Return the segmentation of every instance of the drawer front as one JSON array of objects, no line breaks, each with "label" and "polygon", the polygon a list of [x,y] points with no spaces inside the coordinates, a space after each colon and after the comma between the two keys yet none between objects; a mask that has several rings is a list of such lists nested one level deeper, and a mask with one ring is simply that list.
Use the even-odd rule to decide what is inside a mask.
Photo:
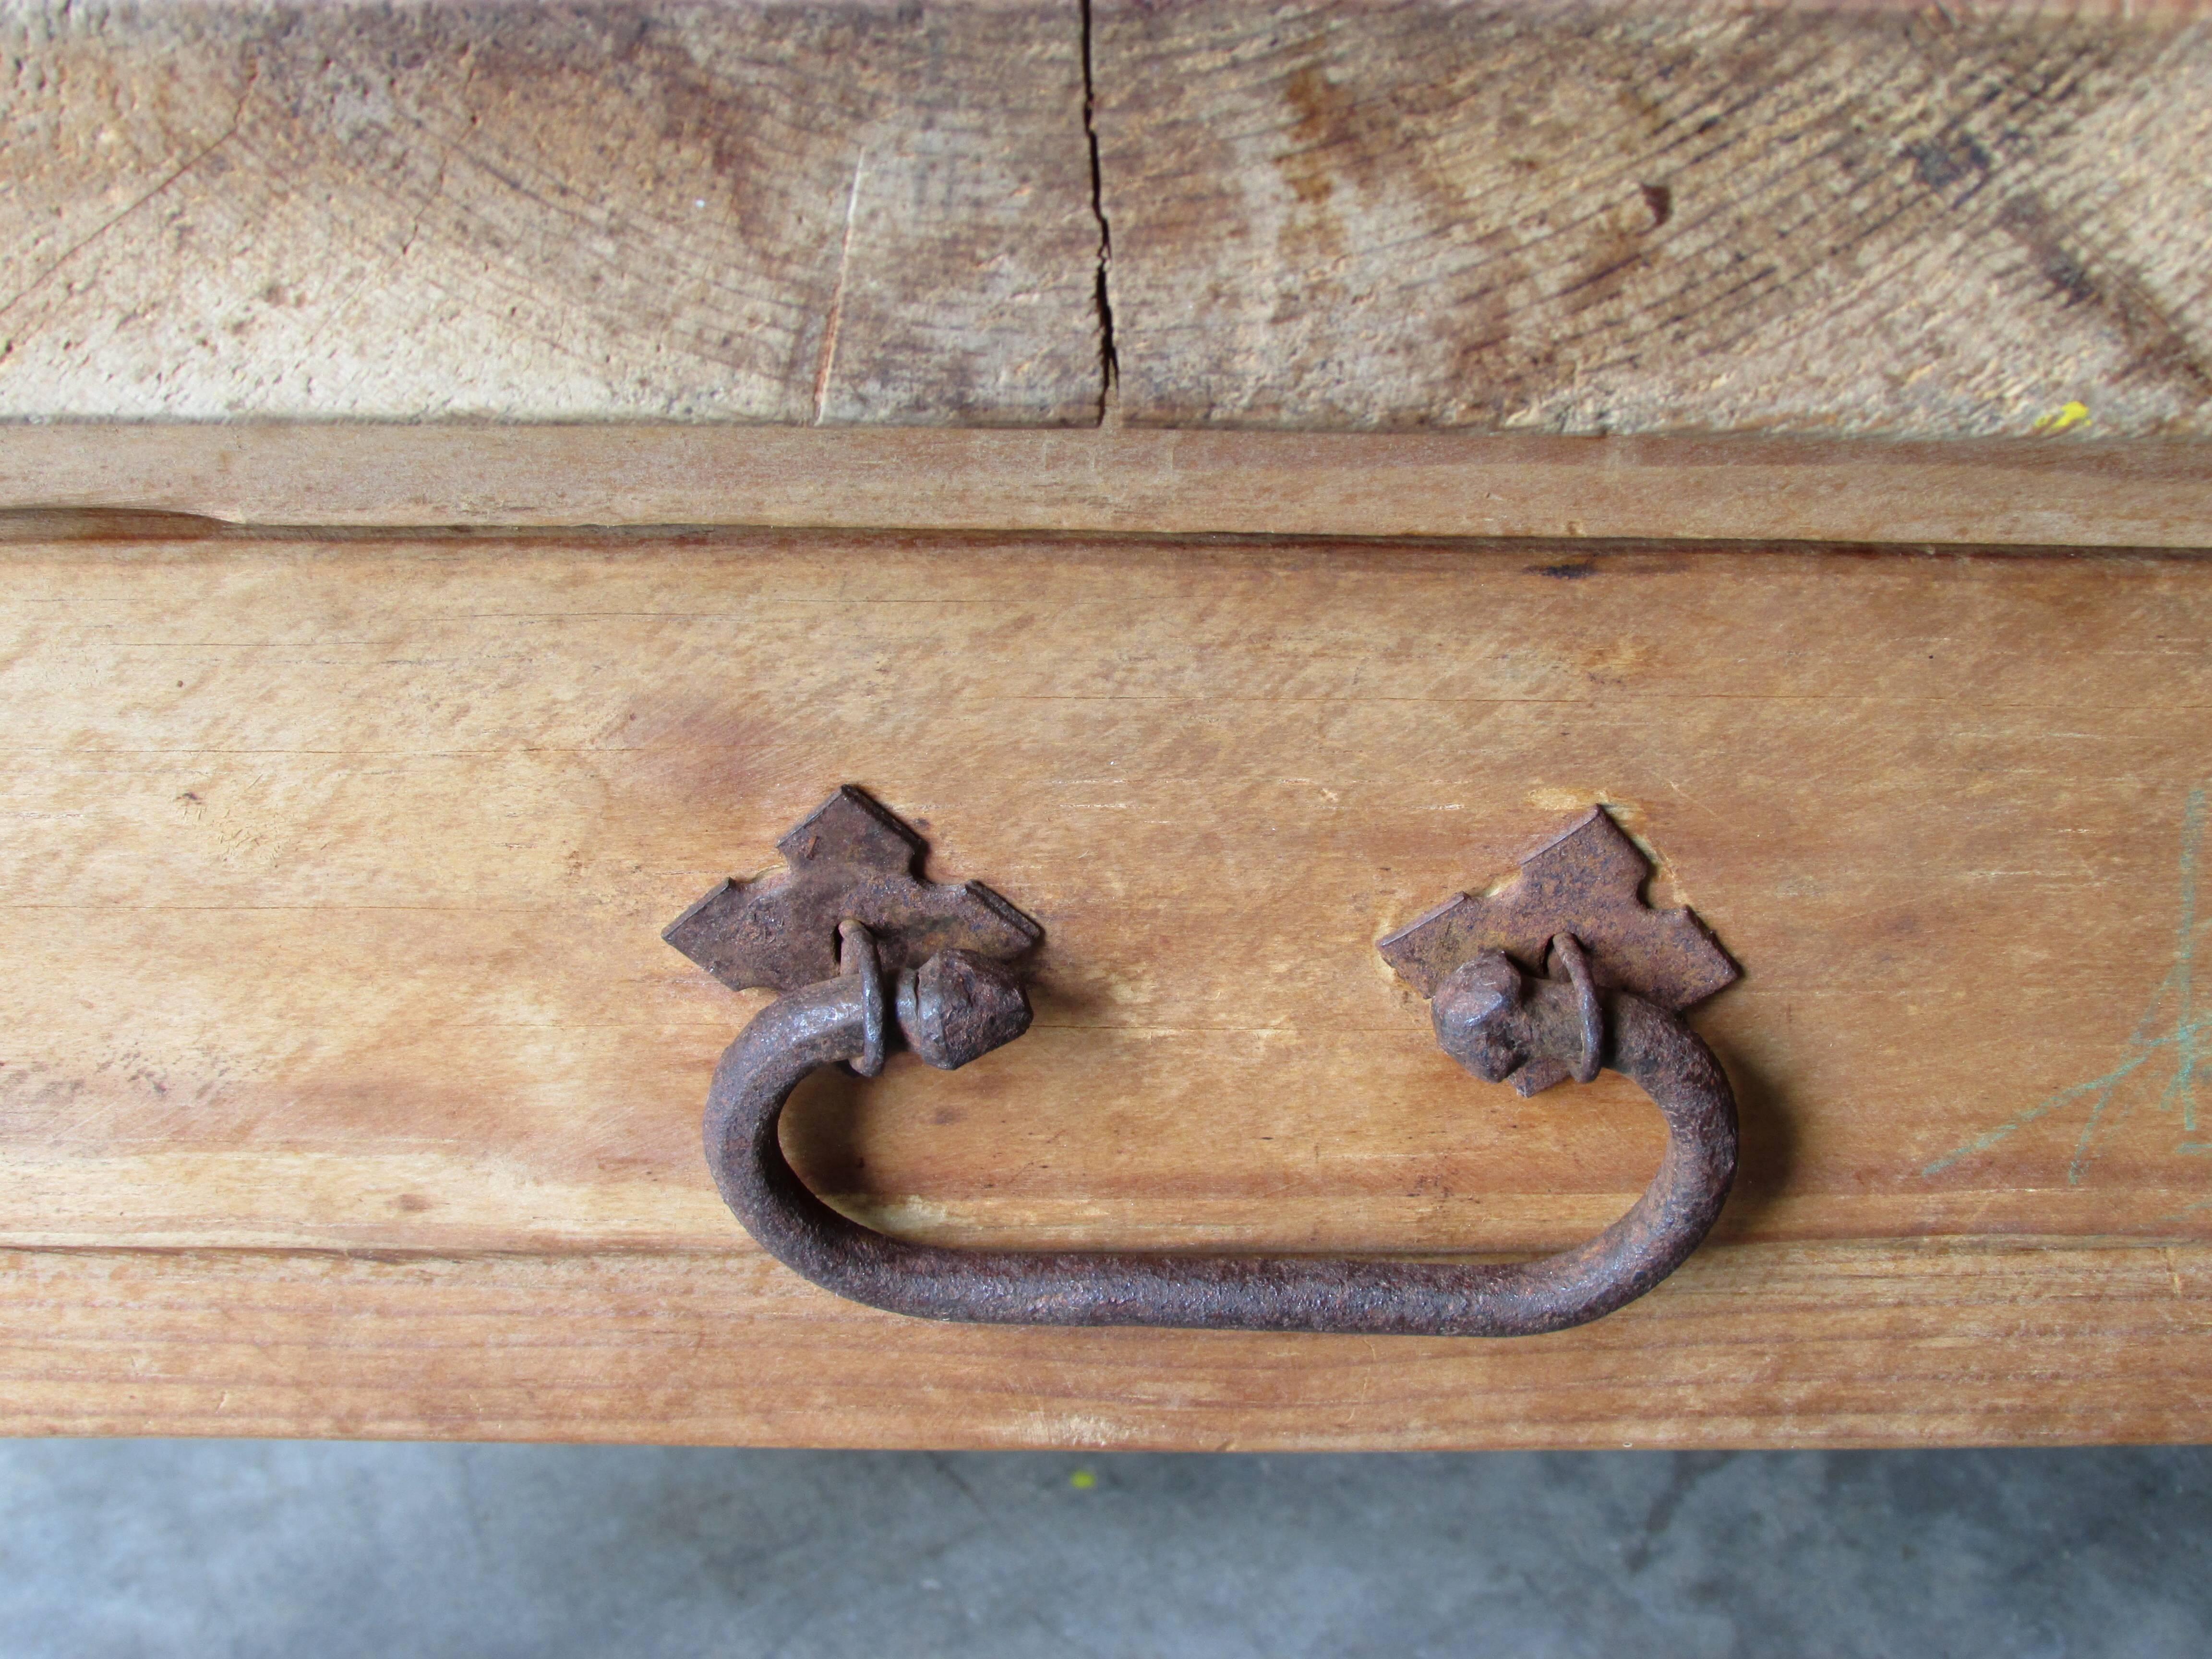
[{"label": "drawer front", "polygon": [[[2212,572],[2187,556],[2011,556],[781,532],[210,538],[173,544],[33,543],[7,549],[5,878],[12,928],[0,1134],[11,1191],[1,1392],[16,1426],[966,1443],[1404,1445],[2181,1437],[2203,1433],[2212,1129],[2197,1125],[2197,884],[2212,774]],[[965,1071],[809,1085],[785,1136],[810,1183],[884,1230],[942,1243],[1513,1254],[1565,1246],[1620,1215],[1657,1165],[1659,1117],[1619,1078],[1522,1101],[1453,1067],[1373,941],[1600,802],[1655,855],[1654,902],[1694,903],[1746,971],[1692,1019],[1729,1066],[1744,1109],[1745,1170],[1713,1240],[1659,1292],[1585,1330],[1504,1342],[938,1328],[838,1303],[762,1257],[718,1200],[698,1150],[698,1109],[717,1054],[765,996],[727,993],[659,942],[659,930],[717,878],[769,866],[782,830],[847,781],[927,827],[935,874],[984,877],[1045,925],[1032,1034]]]}]

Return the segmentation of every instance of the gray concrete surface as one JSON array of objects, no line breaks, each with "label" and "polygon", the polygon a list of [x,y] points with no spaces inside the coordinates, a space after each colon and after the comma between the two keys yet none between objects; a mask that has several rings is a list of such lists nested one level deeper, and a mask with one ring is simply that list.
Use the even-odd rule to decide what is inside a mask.
[{"label": "gray concrete surface", "polygon": [[1223,1456],[954,1455],[179,1442],[0,1443],[0,1654],[33,1656],[2202,1656],[2212,1647],[2212,1451],[2193,1449],[1872,1454]]}]

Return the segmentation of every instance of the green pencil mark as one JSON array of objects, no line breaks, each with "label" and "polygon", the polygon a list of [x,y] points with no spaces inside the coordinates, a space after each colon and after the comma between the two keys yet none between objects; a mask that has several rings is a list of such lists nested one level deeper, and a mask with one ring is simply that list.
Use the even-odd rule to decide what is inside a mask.
[{"label": "green pencil mark", "polygon": [[2080,1184],[2100,1139],[2112,1131],[2143,1097],[2142,1090],[2122,1087],[2149,1068],[2146,1082],[2158,1076],[2157,1067],[2171,1062],[2174,1069],[2155,1099],[2155,1109],[2179,1116],[2181,1136],[2173,1150],[2181,1154],[2212,1154],[2212,1140],[2194,1139],[2198,1129],[2197,1076],[2206,1060],[2207,1032],[2212,1032],[2212,1013],[2200,1012],[2194,1003],[2194,961],[2198,928],[2197,894],[2207,802],[2203,787],[2191,793],[2185,812],[2180,870],[2180,907],[2172,963],[2114,1067],[2099,1077],[2069,1086],[1923,1168],[1923,1176],[1932,1176],[1961,1160],[1990,1150],[2031,1123],[2074,1107],[2087,1107],[2068,1172],[2068,1184]]}]

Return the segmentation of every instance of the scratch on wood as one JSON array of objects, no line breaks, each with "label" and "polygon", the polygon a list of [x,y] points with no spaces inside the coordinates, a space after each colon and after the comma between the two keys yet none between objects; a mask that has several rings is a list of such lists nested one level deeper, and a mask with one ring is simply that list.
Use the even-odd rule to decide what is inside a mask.
[{"label": "scratch on wood", "polygon": [[226,129],[208,144],[185,160],[151,187],[71,245],[20,289],[0,303],[1,318],[36,292],[80,253],[112,231],[118,225],[167,191],[185,176],[197,169],[237,136],[258,76],[258,64],[249,70],[248,78]]},{"label": "scratch on wood", "polygon": [[[2179,877],[2179,908],[2172,964],[2154,994],[2117,1066],[2096,1078],[2070,1085],[1923,1167],[1923,1176],[1932,1176],[1954,1164],[1992,1148],[2032,1122],[2072,1107],[2087,1109],[2067,1172],[2068,1185],[2080,1185],[2098,1145],[2144,1097],[2140,1088],[2123,1090],[2154,1061],[2172,1060],[2174,1069],[2155,1101],[2156,1109],[2179,1116],[2182,1138],[2174,1147],[2176,1154],[2212,1154],[2212,1141],[2198,1140],[2196,1073],[2206,1057],[2204,1036],[2212,1021],[2194,1007],[2193,965],[2198,926],[2197,897],[2208,792],[2202,786],[2191,793],[2185,810]],[[2170,1219],[2212,1205],[2209,1200],[2160,1219]]]},{"label": "scratch on wood", "polygon": [[813,424],[819,426],[824,418],[827,392],[834,369],[859,198],[867,152],[864,146],[858,154],[849,191],[838,268],[826,317],[823,348],[814,387]]}]

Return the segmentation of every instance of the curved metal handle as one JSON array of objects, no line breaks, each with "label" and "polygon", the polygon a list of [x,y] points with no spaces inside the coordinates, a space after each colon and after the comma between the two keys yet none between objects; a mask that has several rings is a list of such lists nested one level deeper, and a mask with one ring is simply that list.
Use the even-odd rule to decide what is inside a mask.
[{"label": "curved metal handle", "polygon": [[[1705,1044],[1673,1015],[1625,992],[1583,995],[1589,982],[1529,981],[1499,952],[1472,960],[1437,1005],[1438,1031],[1455,1056],[1498,1078],[1532,1058],[1585,1065],[1590,1054],[1640,1084],[1667,1118],[1669,1141],[1656,1178],[1629,1213],[1587,1243],[1534,1261],[1503,1266],[1328,1258],[962,1250],[907,1243],[873,1231],[831,1210],[803,1185],[781,1151],[777,1124],[790,1094],[815,1068],[881,1052],[884,996],[868,965],[777,999],[749,1024],[717,1066],[705,1117],[705,1150],[722,1197],[757,1240],[789,1267],[836,1293],[889,1311],[936,1319],[1033,1325],[1137,1325],[1282,1331],[1503,1336],[1556,1331],[1597,1318],[1644,1294],[1687,1258],[1717,1218],[1735,1168],[1735,1103],[1724,1074]],[[1018,988],[973,957],[942,978],[1018,995]],[[984,1020],[1008,1024],[1003,1006],[981,1011]],[[920,970],[925,979],[948,959],[939,956]],[[908,1039],[933,1040],[918,1021]]]},{"label": "curved metal handle", "polygon": [[[1512,1080],[1523,1094],[1610,1066],[1641,1085],[1668,1121],[1668,1143],[1656,1177],[1627,1215],[1583,1245],[1529,1262],[1500,1265],[1363,1259],[952,1249],[895,1240],[842,1216],[806,1189],[783,1155],[777,1128],[786,1102],[811,1072],[841,1061],[869,1076],[882,1067],[893,1027],[928,1064],[951,1070],[1023,1034],[1030,1012],[1018,978],[1003,963],[1042,937],[1033,922],[978,884],[943,887],[916,878],[920,838],[859,791],[846,789],[784,839],[790,873],[749,886],[725,884],[674,923],[665,936],[731,985],[769,984],[786,992],[750,1023],[717,1066],[704,1121],[706,1153],[722,1197],[760,1244],[805,1278],[848,1298],[913,1316],[998,1323],[1501,1336],[1553,1332],[1597,1318],[1644,1294],[1686,1260],[1718,1217],[1736,1168],[1738,1121],[1727,1076],[1707,1048],[1657,996],[1681,1006],[1734,977],[1735,970],[1686,912],[1646,911],[1637,898],[1642,861],[1609,819],[1595,813],[1523,863],[1523,881],[1501,898],[1458,899],[1381,944],[1387,959],[1429,993],[1439,1043],[1486,1081]],[[1600,946],[1573,928],[1528,930],[1567,914],[1595,917]],[[1526,976],[1504,945],[1533,960],[1548,939],[1551,977]],[[1622,987],[1624,964],[1661,988],[1647,998]],[[834,915],[837,973],[805,983],[810,968],[828,966]]]}]

